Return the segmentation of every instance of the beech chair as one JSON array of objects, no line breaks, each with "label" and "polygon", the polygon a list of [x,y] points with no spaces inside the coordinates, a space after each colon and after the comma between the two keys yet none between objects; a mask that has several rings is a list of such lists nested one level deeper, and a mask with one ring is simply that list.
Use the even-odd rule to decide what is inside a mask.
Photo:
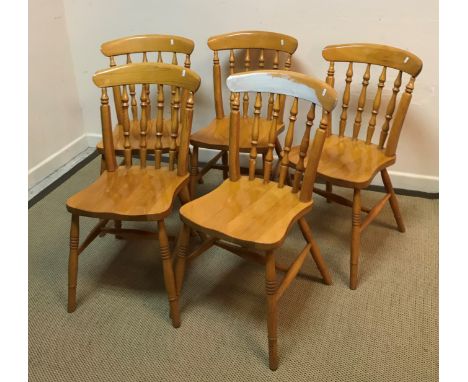
[{"label": "beech chair", "polygon": [[[332,133],[330,123],[328,127],[327,137],[318,167],[318,177],[326,181],[326,190],[314,188],[314,192],[325,197],[330,202],[335,202],[352,208],[352,221],[350,271],[350,289],[357,289],[361,234],[364,230],[376,217],[389,201],[399,232],[406,232],[396,196],[387,169],[396,162],[396,151],[402,127],[411,101],[415,79],[422,70],[422,60],[408,51],[388,46],[373,44],[345,44],[327,46],[323,49],[322,56],[330,63],[326,82],[334,86],[335,63],[344,62],[348,63],[346,71],[346,83],[342,100],[342,109],[339,122],[338,132]],[[365,68],[354,121],[350,136],[345,136],[351,91],[353,72],[359,64],[364,64]],[[379,171],[386,190],[385,196],[371,209],[361,205],[361,190],[367,188]],[[382,92],[389,73],[389,69],[396,69],[391,96],[386,108],[380,133],[376,143],[372,143],[382,100]],[[366,93],[370,80],[371,66],[380,67],[376,93],[371,106],[366,107],[367,98]],[[291,148],[290,165],[298,169],[304,168],[308,159],[301,156],[301,146]],[[354,193],[352,201],[334,193],[332,189],[332,184],[343,187],[352,188]],[[398,102],[397,98],[402,82],[403,73],[409,74],[409,80]],[[367,114],[368,124],[366,131],[361,131],[362,121]],[[361,221],[362,211],[368,215]],[[394,112],[397,104],[396,115]]]},{"label": "beech chair", "polygon": [[[215,36],[208,39],[208,46],[214,52],[213,65],[214,99],[216,118],[207,126],[194,132],[191,137],[190,142],[193,148],[191,159],[191,192],[193,196],[197,182],[202,181],[202,177],[212,168],[222,169],[224,180],[228,175],[229,117],[224,115],[221,68],[219,55],[220,51],[229,50],[229,75],[241,71],[248,71],[252,69],[252,60],[258,56],[257,69],[281,69],[290,70],[292,55],[296,50],[298,43],[296,39],[288,35],[262,31],[242,31]],[[240,151],[248,153],[250,149],[250,138],[252,130],[253,118],[249,113],[249,96],[246,92],[243,97],[243,109],[242,113],[239,145]],[[273,94],[269,96],[267,116],[260,119],[257,151],[264,155],[268,149],[268,137],[273,108]],[[198,159],[199,148],[209,149],[219,151],[212,159],[208,161],[200,171]],[[284,98],[283,96],[280,103],[279,121],[277,128],[280,134],[284,129],[283,118]],[[236,54],[240,54],[239,50],[245,50],[243,62],[236,61]],[[275,140],[275,149],[278,155],[282,152],[279,140]],[[216,164],[221,157],[222,165]]]},{"label": "beech chair", "polygon": [[[192,122],[193,106],[193,93],[199,88],[200,78],[195,72],[178,66],[161,63],[139,63],[115,67],[97,72],[93,78],[94,83],[102,89],[101,102],[101,115],[104,155],[106,163],[106,169],[96,181],[67,200],[67,209],[71,214],[70,247],[68,275],[68,312],[73,312],[76,307],[76,291],[79,254],[100,234],[113,234],[130,238],[135,236],[159,240],[165,286],[168,294],[173,327],[180,326],[178,304],[168,238],[164,220],[171,212],[174,198],[179,194],[184,203],[189,201],[188,185],[189,181],[188,163],[189,139]],[[144,91],[141,100],[139,164],[132,164],[132,149],[128,145],[124,151],[124,165],[117,165],[114,142],[116,136],[112,134],[111,112],[107,92],[109,88],[121,88],[122,94],[120,110],[124,133],[127,138],[130,129],[128,87],[139,85],[146,86],[152,84],[172,86],[175,90],[174,100],[171,106],[172,124],[171,143],[179,137],[180,143],[177,158],[174,150],[170,151],[168,165],[162,165],[162,140],[159,134],[155,140],[155,163],[151,164],[147,162],[148,99]],[[105,226],[110,219],[121,221],[157,221],[158,230],[154,232],[134,229],[110,228]],[[101,219],[80,246],[79,244],[79,216],[91,217]],[[182,106],[186,110],[178,132],[179,121],[180,94],[181,89],[187,92],[186,102]],[[158,116],[158,123],[162,118],[162,111]]]},{"label": "beech chair", "polygon": [[[163,63],[165,53],[171,56],[171,63],[175,65],[184,58],[184,68],[189,69],[191,64],[190,56],[194,48],[194,42],[184,37],[172,35],[147,34],[143,35],[129,36],[106,42],[101,45],[101,52],[110,59],[110,68],[123,63],[129,64],[138,60],[145,62],[151,61]],[[130,85],[129,89],[131,114],[129,140],[124,139],[121,92],[118,86],[112,89],[117,120],[117,123],[113,130],[114,138],[114,149],[117,155],[123,156],[126,148],[130,147],[133,153],[138,153],[140,140],[139,114],[141,111],[138,107],[137,98],[143,96],[136,93],[135,85]],[[158,93],[154,95],[155,108],[151,107],[151,88],[150,84],[142,88],[146,93],[147,105],[148,131],[147,135],[148,153],[153,154],[156,142],[156,135],[161,134],[162,151],[166,153],[169,149],[177,150],[177,146],[171,148],[171,119],[163,118],[161,126],[156,126],[157,118],[153,115],[158,113],[164,108],[165,96],[161,86],[157,85]],[[105,169],[103,140],[97,144],[97,149],[101,156],[101,172]],[[183,92],[181,104],[183,104],[187,93]],[[174,88],[171,92],[171,104],[174,98]],[[179,112],[184,113],[183,107]],[[183,116],[179,119],[183,121]],[[175,144],[178,145],[178,139]]]},{"label": "beech chair", "polygon": [[[180,234],[175,268],[178,295],[182,286],[186,261],[196,257],[212,246],[216,245],[242,257],[266,265],[266,286],[268,314],[269,367],[274,370],[278,367],[277,348],[277,302],[298,273],[309,252],[312,256],[326,284],[331,285],[331,277],[307,222],[304,216],[313,208],[312,191],[319,159],[326,134],[328,120],[326,115],[334,108],[337,98],[335,89],[323,82],[299,73],[284,71],[265,70],[231,75],[227,80],[227,86],[234,94],[231,107],[229,135],[229,178],[213,191],[182,206],[179,213],[184,224]],[[286,184],[288,169],[288,154],[292,143],[298,106],[298,98],[310,102],[303,141],[308,142],[315,115],[316,103],[323,108],[323,115],[313,141],[308,150],[310,160],[305,169],[296,171],[292,188]],[[242,117],[239,110],[240,92],[256,92],[248,176],[241,176],[239,161]],[[269,130],[263,177],[257,179],[255,170],[257,161],[262,101],[261,93],[276,93]],[[271,181],[273,156],[279,121],[281,99],[287,96],[293,97],[284,149],[282,153],[278,182]],[[292,226],[297,222],[305,239],[305,246],[289,267],[276,263],[276,251],[281,246]],[[200,246],[186,257],[186,251],[192,229],[206,237]],[[277,269],[287,273],[277,287],[276,274]]]}]

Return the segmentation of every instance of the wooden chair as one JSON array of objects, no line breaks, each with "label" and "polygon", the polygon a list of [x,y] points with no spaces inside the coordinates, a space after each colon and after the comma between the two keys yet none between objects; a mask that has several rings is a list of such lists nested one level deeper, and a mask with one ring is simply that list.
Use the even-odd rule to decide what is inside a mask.
[{"label": "wooden chair", "polygon": [[[285,71],[290,69],[292,55],[297,48],[298,43],[296,39],[290,36],[278,33],[258,31],[246,31],[225,34],[212,37],[208,39],[208,46],[214,52],[213,67],[214,98],[216,117],[209,125],[193,133],[190,142],[193,148],[191,160],[191,192],[194,196],[196,184],[212,168],[222,169],[224,180],[228,175],[229,117],[225,116],[223,106],[221,69],[218,51],[229,50],[229,74],[241,71],[249,71],[252,67],[253,58],[258,57],[258,69],[279,69],[284,66]],[[240,151],[249,153],[250,148],[250,139],[254,117],[249,116],[249,96],[246,92],[243,97],[243,108],[240,133]],[[268,149],[268,135],[273,107],[273,95],[269,96],[267,117],[260,119],[257,151],[264,155]],[[198,153],[200,147],[219,151],[199,172]],[[278,134],[284,130],[283,118],[284,98],[282,98],[280,104]],[[236,50],[245,50],[243,62],[236,62]],[[275,143],[275,149],[278,154],[282,151],[278,139]],[[287,55],[283,65],[281,56]],[[222,165],[215,165],[221,157]]]},{"label": "wooden chair", "polygon": [[[188,162],[189,139],[192,121],[193,107],[193,93],[198,89],[200,82],[199,76],[191,70],[174,65],[159,63],[139,63],[115,67],[97,72],[93,78],[94,83],[102,89],[101,104],[101,115],[104,155],[106,163],[106,169],[96,181],[67,200],[67,209],[72,215],[70,237],[70,246],[68,284],[68,312],[73,312],[76,307],[76,294],[78,263],[78,255],[100,234],[116,234],[129,238],[134,236],[159,239],[165,285],[168,295],[173,326],[177,328],[180,324],[177,298],[168,238],[164,221],[171,211],[174,198],[179,194],[184,202],[189,202],[188,185],[189,181]],[[181,139],[177,157],[175,150],[170,150],[168,167],[161,164],[162,150],[161,135],[156,136],[155,163],[151,164],[147,162],[148,99],[144,91],[141,101],[139,164],[132,164],[132,149],[127,143],[124,151],[124,165],[118,166],[115,155],[114,136],[112,132],[111,114],[107,88],[122,88],[121,113],[124,135],[128,143],[130,129],[128,88],[139,84],[147,85],[156,84],[160,86],[169,85],[175,88],[174,101],[171,106],[172,122],[172,148],[175,139]],[[135,221],[157,221],[158,231],[154,232],[133,229],[111,228],[105,227],[109,219]],[[79,244],[79,216],[93,217],[101,219],[80,246]],[[185,109],[185,117],[178,132],[179,122],[180,94],[181,88],[187,92],[187,101],[182,105]],[[157,118],[159,127],[162,119],[162,111]]]},{"label": "wooden chair", "polygon": [[[299,271],[308,253],[312,255],[326,284],[331,284],[331,277],[312,235],[310,227],[304,217],[312,208],[312,191],[319,159],[327,129],[327,112],[332,110],[336,102],[336,93],[332,87],[313,78],[295,72],[267,70],[233,75],[228,78],[227,85],[234,94],[230,116],[229,143],[229,178],[213,191],[182,206],[179,213],[184,224],[180,234],[175,268],[177,291],[181,290],[186,261],[194,258],[212,246],[216,245],[243,257],[266,265],[266,287],[268,310],[269,365],[272,370],[277,369],[277,302]],[[324,110],[320,125],[309,151],[309,162],[305,169],[296,171],[292,188],[286,184],[288,169],[288,156],[293,138],[299,98],[311,102],[303,141],[308,142],[311,129],[314,120],[316,104],[320,104]],[[239,162],[241,126],[242,117],[239,110],[240,92],[256,92],[248,176],[241,176]],[[262,92],[276,94],[270,123],[263,178],[255,178],[255,172],[258,149],[258,140],[261,122]],[[271,181],[273,154],[278,129],[281,99],[286,96],[295,97],[291,108],[287,133],[280,168],[278,182]],[[276,250],[281,246],[292,226],[297,222],[305,239],[305,246],[290,267],[276,263]],[[186,257],[186,251],[191,229],[206,237],[200,247]],[[287,273],[277,287],[276,276],[276,269]]]},{"label": "wooden chair", "polygon": [[[387,169],[396,162],[396,151],[403,123],[411,101],[415,79],[422,69],[422,61],[412,53],[394,47],[372,44],[346,44],[326,46],[322,53],[325,60],[329,61],[327,83],[334,87],[335,62],[348,62],[346,73],[346,84],[343,95],[338,134],[331,133],[331,122],[318,168],[318,176],[326,181],[326,190],[314,189],[314,192],[327,198],[329,202],[333,201],[352,208],[351,258],[350,263],[350,289],[356,289],[357,285],[361,235],[364,230],[381,211],[388,201],[392,209],[399,231],[404,232],[405,228]],[[361,91],[357,103],[357,109],[350,138],[345,136],[353,73],[359,63],[365,65]],[[372,208],[364,207],[361,203],[361,190],[367,188],[379,171],[386,190],[386,195]],[[382,93],[388,74],[388,69],[395,69],[396,78],[393,83],[392,94],[386,108],[381,130],[376,144],[372,143],[382,99]],[[376,93],[371,106],[366,109],[366,92],[369,84],[372,65],[380,67]],[[292,147],[290,155],[290,165],[300,169],[306,165],[307,159],[300,156],[301,147]],[[355,189],[352,201],[332,192],[332,184]],[[404,72],[410,77],[405,89],[398,102],[398,106],[394,115],[403,74]],[[362,121],[367,113],[368,126],[364,136],[361,132]],[[361,221],[361,212],[367,213],[365,219]]]},{"label": "wooden chair", "polygon": [[[103,43],[101,47],[101,52],[110,59],[110,68],[123,63],[129,64],[138,59],[143,62],[155,61],[163,64],[164,54],[171,54],[171,64],[177,65],[181,59],[178,55],[185,55],[184,67],[189,69],[191,64],[190,56],[194,48],[194,41],[183,37],[170,35],[147,34],[125,37]],[[157,131],[155,114],[159,113],[164,108],[165,96],[159,85],[157,95],[154,99],[156,107],[151,108],[151,92],[150,85],[143,87],[147,97],[148,139],[148,153],[153,154],[157,135],[162,133],[161,141],[163,153],[170,149],[171,141],[171,119],[163,119],[161,132]],[[139,118],[139,110],[137,101],[138,95],[134,86],[129,86],[130,104],[132,115],[130,122],[130,134],[127,142],[133,153],[137,154],[139,150],[140,135]],[[126,148],[123,127],[121,98],[122,94],[117,86],[113,90],[113,97],[116,113],[117,123],[113,131],[114,137],[114,149],[117,155],[123,156]],[[97,144],[97,149],[101,156],[101,173],[105,168],[103,140]],[[174,97],[174,88],[171,92],[171,104]],[[134,57],[141,54],[141,58]],[[180,103],[184,104],[184,97]],[[182,107],[181,113],[185,112]],[[183,121],[183,116],[179,119]],[[180,142],[176,141],[176,146]],[[187,96],[184,92],[183,97]]]}]

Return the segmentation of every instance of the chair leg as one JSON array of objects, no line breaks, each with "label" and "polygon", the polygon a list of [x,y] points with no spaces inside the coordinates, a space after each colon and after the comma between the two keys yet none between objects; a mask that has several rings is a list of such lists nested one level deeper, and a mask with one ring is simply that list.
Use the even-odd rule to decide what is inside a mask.
[{"label": "chair leg", "polygon": [[388,173],[386,169],[381,171],[382,180],[384,184],[386,191],[391,195],[389,200],[399,231],[403,233],[406,231],[405,227],[400,211],[397,198],[395,193]]},{"label": "chair leg", "polygon": [[105,161],[104,154],[101,154],[100,172],[101,175],[106,169],[106,165]]},{"label": "chair leg", "polygon": [[196,187],[198,175],[198,153],[199,149],[198,146],[193,146],[193,148],[191,158],[191,166],[190,187],[190,194],[192,199],[195,198]]},{"label": "chair leg", "polygon": [[179,238],[178,243],[178,249],[176,254],[175,271],[175,275],[176,291],[178,297],[182,288],[184,278],[186,262],[186,253],[190,238],[190,234],[191,230],[186,224],[183,224],[181,229]]},{"label": "chair leg", "polygon": [[229,175],[228,174],[228,153],[227,151],[223,151],[222,158],[222,164],[224,168],[223,169],[223,179],[227,179]]},{"label": "chair leg", "polygon": [[76,306],[76,292],[77,284],[78,262],[79,231],[79,215],[73,214],[71,219],[70,238],[69,262],[68,267],[68,305],[67,309],[69,313],[75,312]]},{"label": "chair leg", "polygon": [[[117,229],[122,229],[122,221],[118,220],[114,220],[114,228]],[[124,238],[120,235],[116,234],[115,237],[117,239],[122,239]]]},{"label": "chair leg", "polygon": [[275,256],[273,251],[268,251],[266,254],[266,282],[267,304],[268,308],[267,313],[268,339],[269,351],[269,368],[274,371],[278,368],[277,339],[277,320],[278,316],[277,311],[276,286],[276,279]]},{"label": "chair leg", "polygon": [[350,289],[354,290],[357,288],[358,276],[358,268],[360,252],[361,221],[361,189],[354,189],[353,203],[352,210],[352,227],[351,248],[350,271]]},{"label": "chair leg", "polygon": [[[333,190],[332,189],[332,183],[330,182],[326,182],[326,193],[327,195],[331,194]],[[328,198],[326,199],[327,203],[331,203],[331,200]]]},{"label": "chair leg", "polygon": [[163,273],[166,290],[168,295],[168,299],[170,307],[170,316],[172,320],[173,327],[178,328],[180,325],[180,321],[178,301],[176,290],[174,274],[172,266],[171,256],[170,255],[169,242],[165,225],[163,219],[158,222],[158,231],[160,247],[160,250],[163,268]]},{"label": "chair leg", "polygon": [[305,240],[311,245],[310,252],[323,278],[325,284],[332,285],[332,279],[330,273],[326,264],[322,256],[321,255],[320,250],[317,244],[313,238],[311,228],[303,216],[298,222],[300,228]]}]

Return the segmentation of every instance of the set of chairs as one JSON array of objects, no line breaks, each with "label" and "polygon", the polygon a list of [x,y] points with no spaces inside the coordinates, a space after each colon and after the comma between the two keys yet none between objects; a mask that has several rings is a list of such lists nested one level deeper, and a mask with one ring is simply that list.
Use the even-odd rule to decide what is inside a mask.
[{"label": "set of chairs", "polygon": [[[305,216],[312,210],[314,193],[326,199],[352,208],[350,288],[357,288],[361,233],[389,201],[399,230],[404,233],[405,228],[387,169],[395,163],[398,140],[411,99],[415,80],[422,68],[422,61],[412,53],[392,47],[373,44],[350,44],[326,46],[321,54],[329,64],[325,81],[290,71],[292,58],[298,44],[295,38],[280,33],[250,31],[225,34],[209,38],[208,45],[213,52],[213,72],[215,117],[209,125],[191,134],[195,94],[200,85],[200,78],[190,67],[194,43],[187,38],[164,35],[147,35],[128,37],[104,43],[100,51],[110,59],[110,68],[96,72],[92,80],[101,91],[101,119],[103,140],[96,146],[102,156],[100,177],[93,183],[67,200],[67,209],[71,213],[70,248],[68,276],[68,312],[75,311],[78,267],[78,256],[96,237],[111,234],[121,239],[141,238],[158,240],[173,327],[180,326],[179,303],[186,265],[211,247],[216,246],[265,266],[269,355],[269,366],[273,371],[278,367],[277,344],[277,304],[310,253],[327,286],[333,282]],[[290,266],[277,261],[278,251],[295,222],[304,236],[304,246]],[[379,171],[387,192],[374,207],[368,208],[361,204],[361,190],[366,189]],[[345,135],[351,101],[353,73],[361,63],[363,69],[362,85],[356,103],[356,112],[350,136]],[[196,187],[210,169],[222,169],[224,182],[212,191],[197,198]],[[342,62],[346,71],[339,120],[332,124],[332,113],[338,98],[335,86],[335,71]],[[181,228],[177,238],[168,234],[164,220],[170,215],[176,197],[180,200]],[[393,88],[383,116],[380,133],[373,143],[384,86],[393,69]],[[98,224],[79,245],[79,216],[98,218]],[[157,221],[157,231],[123,228],[122,221]],[[373,67],[378,67],[377,89],[371,105],[366,108],[368,87]],[[199,148],[216,150],[217,154],[200,168],[198,157]],[[226,83],[222,80],[220,52],[228,52],[229,74]],[[353,201],[333,192],[333,185],[354,189]],[[223,91],[229,97],[230,113],[224,112]],[[305,115],[305,128],[298,128],[295,121]],[[325,190],[315,187],[315,180],[321,178],[325,183]],[[404,75],[410,80],[398,98]],[[242,152],[248,158],[247,167],[240,167]],[[196,242],[194,251],[187,254],[190,242]],[[366,115],[368,119],[366,130],[360,131]],[[277,271],[285,273],[280,283],[277,279]],[[135,63],[135,54],[142,54],[141,62]],[[117,122],[112,123],[112,103]],[[293,145],[296,136],[301,137],[300,144]],[[284,132],[283,143],[278,136]],[[289,107],[289,117],[283,117]]]}]

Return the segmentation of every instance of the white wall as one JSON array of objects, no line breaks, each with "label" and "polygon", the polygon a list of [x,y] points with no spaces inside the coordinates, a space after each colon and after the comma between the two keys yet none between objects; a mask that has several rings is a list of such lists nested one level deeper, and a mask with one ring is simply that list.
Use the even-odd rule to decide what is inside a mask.
[{"label": "white wall", "polygon": [[[210,35],[240,30],[269,30],[290,34],[298,39],[299,46],[294,58],[293,69],[324,78],[326,71],[326,64],[321,56],[321,50],[326,44],[353,42],[373,42],[397,46],[412,51],[424,61],[424,68],[417,80],[412,104],[400,141],[397,164],[392,167],[395,186],[433,192],[438,191],[438,6],[436,0],[421,0],[413,1],[401,0],[387,1],[365,0],[292,1],[286,2],[237,0],[232,2],[218,0],[186,1],[165,1],[143,0],[139,1],[103,0],[76,1],[64,0],[68,31],[75,74],[85,130],[95,141],[100,133],[98,92],[92,83],[91,76],[99,68],[107,67],[109,61],[99,53],[99,45],[104,41],[127,35],[150,33],[175,34],[188,37],[195,41],[195,49],[192,59],[192,68],[202,76],[202,85],[196,97],[194,129],[200,128],[214,117],[212,90],[212,53],[205,44]],[[367,102],[372,102],[372,91]]]},{"label": "white wall", "polygon": [[73,63],[71,57],[63,4],[62,0],[35,0],[29,2],[29,127],[29,156],[28,161],[29,173],[28,182],[30,187],[64,164],[88,146],[84,130],[81,108],[78,97]]}]

